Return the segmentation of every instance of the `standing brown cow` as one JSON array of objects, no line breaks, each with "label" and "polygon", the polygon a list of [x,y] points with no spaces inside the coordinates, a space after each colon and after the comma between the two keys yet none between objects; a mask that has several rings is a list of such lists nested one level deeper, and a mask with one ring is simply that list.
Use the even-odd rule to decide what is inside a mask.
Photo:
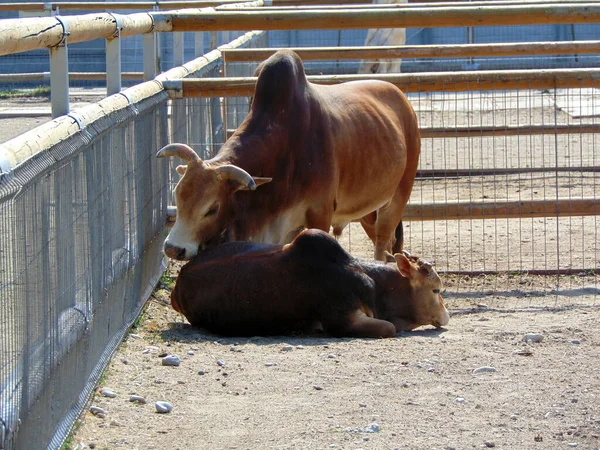
[{"label": "standing brown cow", "polygon": [[375,259],[385,260],[385,251],[398,252],[402,247],[402,215],[412,189],[420,152],[420,137],[416,115],[405,95],[391,83],[373,80],[350,82],[332,86],[316,85],[307,81],[302,61],[293,51],[280,50],[262,64],[249,114],[237,130],[212,159],[204,161],[186,144],[170,144],[159,151],[157,157],[178,156],[186,162],[187,166],[179,166],[178,172],[183,175],[176,188],[177,216],[175,224],[164,244],[165,255],[183,261],[195,255],[199,246],[229,241],[250,241],[270,243],[289,243],[303,228],[317,228],[328,232],[333,225],[334,234],[339,235],[349,222],[359,220],[375,246]]}]

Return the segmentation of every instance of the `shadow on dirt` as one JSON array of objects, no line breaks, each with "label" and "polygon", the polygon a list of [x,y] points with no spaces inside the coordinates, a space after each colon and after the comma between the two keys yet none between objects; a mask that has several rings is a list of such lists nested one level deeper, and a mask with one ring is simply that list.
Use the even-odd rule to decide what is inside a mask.
[{"label": "shadow on dirt", "polygon": [[[247,344],[264,345],[283,344],[309,346],[326,345],[333,342],[347,342],[355,340],[375,340],[371,338],[359,338],[349,337],[337,338],[329,336],[323,333],[294,333],[289,335],[279,336],[258,336],[246,337],[224,336],[213,334],[205,330],[194,327],[187,323],[173,322],[168,323],[169,329],[160,332],[160,337],[165,341],[174,341],[184,343],[192,343],[206,341],[215,341],[223,345],[230,345],[234,346]],[[438,338],[447,330],[444,328],[433,328],[429,327],[408,332],[401,332],[396,335],[396,339],[415,337]]]}]

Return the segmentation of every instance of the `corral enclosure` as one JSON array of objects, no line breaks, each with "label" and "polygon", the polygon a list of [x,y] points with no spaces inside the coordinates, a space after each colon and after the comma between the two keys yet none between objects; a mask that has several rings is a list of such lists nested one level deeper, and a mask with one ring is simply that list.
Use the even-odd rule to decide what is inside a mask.
[{"label": "corral enclosure", "polygon": [[[247,113],[254,82],[252,72],[269,51],[253,54],[253,48],[281,47],[283,33],[298,38],[300,32],[312,38],[305,46],[333,45],[330,38],[351,31],[249,32],[234,43],[156,78],[79,111],[74,111],[0,146],[3,157],[17,154],[19,162],[2,169],[0,181],[0,319],[2,440],[6,448],[59,447],[87,400],[114,349],[141,309],[164,267],[160,249],[172,188],[178,177],[171,166],[153,156],[168,141],[188,142],[204,158],[211,156]],[[560,56],[518,57],[526,69],[500,72],[476,70],[517,61],[514,56],[488,56],[471,47],[441,63],[435,56],[402,57],[408,74],[379,75],[405,90],[418,114],[423,137],[420,167],[405,219],[405,248],[435,263],[446,284],[445,296],[455,313],[465,312],[469,299],[479,299],[491,308],[524,310],[540,306],[527,298],[534,294],[548,296],[553,307],[598,306],[597,182],[600,100],[597,61],[600,43],[590,40],[582,57],[562,48]],[[313,82],[334,83],[353,78],[360,59],[343,54],[315,59],[299,51]],[[340,240],[356,257],[371,258],[373,247],[359,227],[352,224]],[[531,33],[533,42],[548,39],[546,25]],[[568,26],[576,33],[597,23]],[[442,67],[459,72],[434,73]],[[433,34],[440,28],[422,28]],[[189,15],[202,18],[203,10]]]}]

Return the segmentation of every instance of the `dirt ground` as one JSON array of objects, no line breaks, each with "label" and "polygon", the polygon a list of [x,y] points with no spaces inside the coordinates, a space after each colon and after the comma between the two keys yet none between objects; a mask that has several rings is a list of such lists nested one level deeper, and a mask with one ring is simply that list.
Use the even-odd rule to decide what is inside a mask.
[{"label": "dirt ground", "polygon": [[[442,330],[427,327],[389,339],[334,339],[322,335],[264,338],[224,338],[193,328],[169,306],[170,283],[164,282],[153,296],[139,323],[119,349],[100,384],[118,393],[114,399],[96,394],[92,404],[106,410],[105,418],[86,412],[72,441],[73,448],[121,449],[251,449],[270,448],[456,449],[479,448],[530,449],[600,449],[600,379],[598,372],[600,307],[493,309],[466,299],[448,299],[452,321]],[[161,355],[178,355],[182,363],[177,367],[163,366]],[[169,414],[157,414],[154,403],[167,400],[174,407]],[[542,343],[524,343],[525,333],[542,333]],[[535,298],[536,305],[556,305],[555,296]],[[132,394],[143,396],[148,403],[140,405],[129,401]],[[494,367],[494,372],[473,373],[480,367]]]}]

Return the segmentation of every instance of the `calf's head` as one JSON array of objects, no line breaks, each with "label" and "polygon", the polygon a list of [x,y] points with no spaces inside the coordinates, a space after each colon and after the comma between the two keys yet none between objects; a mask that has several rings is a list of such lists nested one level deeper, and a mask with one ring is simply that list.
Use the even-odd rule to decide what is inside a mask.
[{"label": "calf's head", "polygon": [[401,276],[405,278],[405,283],[409,284],[409,300],[408,310],[405,306],[393,313],[391,320],[396,327],[397,331],[408,331],[422,325],[432,325],[439,328],[448,324],[449,320],[449,315],[444,303],[441,293],[443,284],[432,264],[420,258],[410,255],[404,251],[393,256]]},{"label": "calf's head", "polygon": [[187,260],[196,255],[198,248],[218,239],[226,232],[227,227],[233,216],[231,205],[231,196],[239,190],[254,190],[262,184],[269,182],[272,178],[254,178],[244,170],[234,165],[215,165],[201,159],[192,148],[184,144],[168,144],[157,153],[157,158],[176,156],[182,159],[187,165],[177,166],[177,172],[182,176],[175,189],[175,196],[177,207],[177,215],[175,223],[164,243],[163,248],[165,254],[172,259]]}]

